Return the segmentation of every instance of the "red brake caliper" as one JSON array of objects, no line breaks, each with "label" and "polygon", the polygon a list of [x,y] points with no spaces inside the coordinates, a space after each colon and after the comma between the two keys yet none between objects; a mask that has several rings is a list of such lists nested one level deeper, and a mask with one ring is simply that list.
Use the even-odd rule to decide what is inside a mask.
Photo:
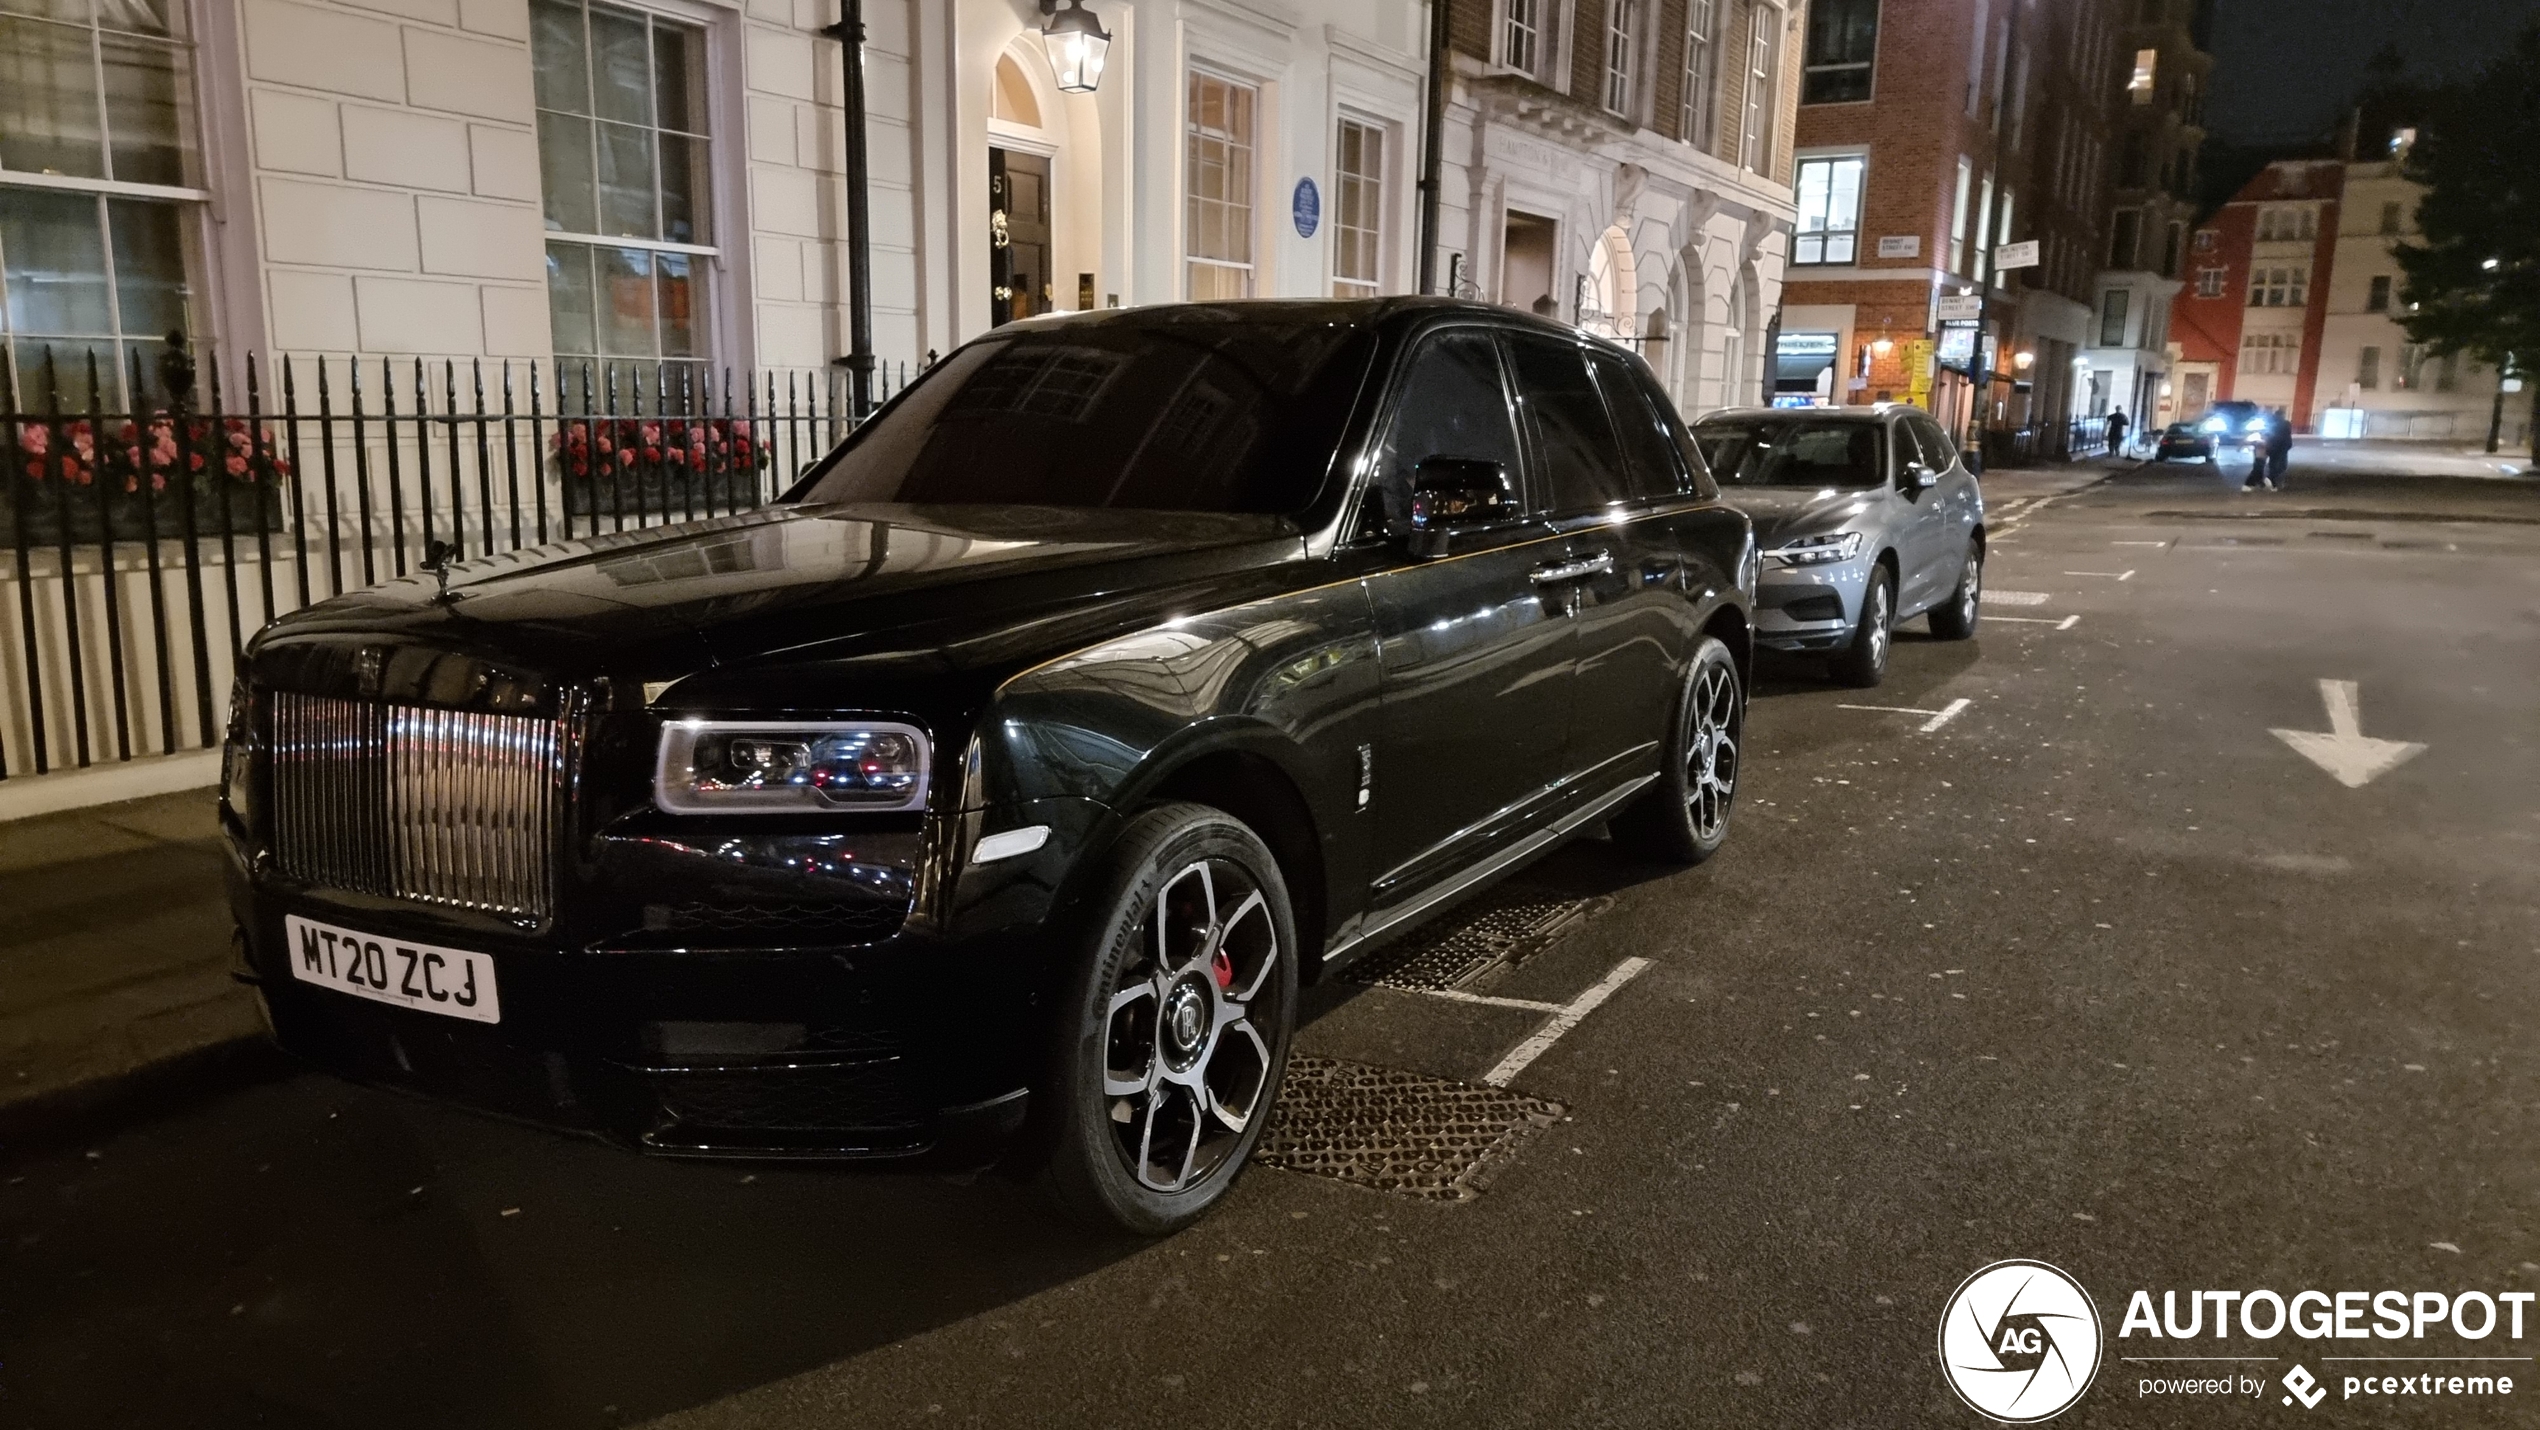
[{"label": "red brake caliper", "polygon": [[1231,958],[1221,946],[1211,957],[1211,973],[1220,991],[1231,990],[1234,974]]}]

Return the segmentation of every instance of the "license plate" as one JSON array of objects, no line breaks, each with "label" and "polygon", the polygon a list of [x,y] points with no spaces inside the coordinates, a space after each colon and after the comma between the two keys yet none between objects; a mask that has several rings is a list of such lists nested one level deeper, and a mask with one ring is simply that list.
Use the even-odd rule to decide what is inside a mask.
[{"label": "license plate", "polygon": [[493,959],[486,954],[410,942],[286,915],[287,963],[295,979],[379,1002],[491,1024],[501,1021]]}]

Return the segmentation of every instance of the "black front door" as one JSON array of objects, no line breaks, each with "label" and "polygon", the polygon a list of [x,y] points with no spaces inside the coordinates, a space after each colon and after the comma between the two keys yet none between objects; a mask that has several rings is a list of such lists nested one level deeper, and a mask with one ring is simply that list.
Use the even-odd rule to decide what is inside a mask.
[{"label": "black front door", "polygon": [[1051,281],[1050,162],[1044,157],[994,147],[990,149],[992,326],[1052,311]]},{"label": "black front door", "polygon": [[[1384,719],[1371,782],[1378,843],[1372,901],[1379,915],[1529,829],[1567,772],[1571,631],[1568,591],[1532,579],[1556,559],[1558,546],[1540,521],[1521,521],[1458,537],[1453,554],[1427,562],[1409,559],[1369,580],[1379,639]],[[1515,481],[1523,466],[1497,345],[1490,331],[1476,326],[1433,335],[1411,356],[1381,445],[1368,520],[1397,542],[1407,530],[1412,471],[1431,456],[1500,462]]]},{"label": "black front door", "polygon": [[1590,369],[1604,366],[1615,396],[1635,401],[1633,374],[1621,359],[1548,337],[1520,334],[1511,338],[1515,377],[1534,440],[1538,485],[1566,570],[1577,570],[1567,593],[1577,613],[1577,678],[1572,684],[1572,762],[1584,776],[1576,797],[1584,801],[1608,793],[1621,779],[1652,771],[1676,703],[1680,655],[1690,647],[1679,548],[1664,516],[1676,493],[1672,466],[1654,470],[1651,463],[1671,461],[1646,407],[1625,408],[1631,427],[1617,420]]}]

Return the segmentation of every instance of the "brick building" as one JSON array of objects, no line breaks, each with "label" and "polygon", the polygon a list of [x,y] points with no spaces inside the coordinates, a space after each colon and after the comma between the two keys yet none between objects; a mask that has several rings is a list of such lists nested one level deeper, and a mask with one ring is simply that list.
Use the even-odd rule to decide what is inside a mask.
[{"label": "brick building", "polygon": [[2209,371],[2211,400],[2238,399],[2286,412],[2298,431],[2310,431],[2341,211],[2344,165],[2336,160],[2290,160],[2268,165],[2193,233],[2189,250],[2190,279],[2175,304],[2172,327],[2179,358],[2174,410],[2185,417],[2203,409]]},{"label": "brick building", "polygon": [[[2115,114],[2127,73],[2120,50],[2131,6],[2111,0],[1815,0],[1798,117],[1797,234],[1783,317],[1780,387],[1793,400],[1817,391],[1834,403],[1904,400],[1927,406],[1962,434],[1978,414],[1967,384],[1977,322],[1942,315],[1984,294],[1982,329],[1993,375],[1982,409],[1983,423],[2054,451],[2089,369],[2079,356],[2089,339]],[[2036,242],[2035,266],[2002,270],[1994,257],[2004,243]]]},{"label": "brick building", "polygon": [[2178,292],[2188,233],[2194,222],[2197,155],[2204,137],[2202,113],[2212,62],[2203,48],[2206,0],[2140,0],[2129,8],[2121,61],[2126,69],[2124,96],[2116,108],[2116,131],[2103,266],[2093,290],[2089,361],[2091,388],[2080,408],[2094,415],[2121,408],[2142,429],[2171,421],[2179,396],[2169,371],[2169,310]]},{"label": "brick building", "polygon": [[1768,331],[1778,309],[1791,220],[1792,125],[1799,77],[1799,4],[1775,0],[1448,0],[1454,72],[1444,152],[1440,276],[1458,292],[1544,313],[1641,349],[1685,412],[1760,399],[1767,379]]}]

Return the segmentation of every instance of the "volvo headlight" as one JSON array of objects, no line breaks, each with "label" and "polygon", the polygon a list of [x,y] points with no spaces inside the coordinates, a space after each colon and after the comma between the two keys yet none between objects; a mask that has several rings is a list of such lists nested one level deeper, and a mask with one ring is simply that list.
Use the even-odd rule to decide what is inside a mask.
[{"label": "volvo headlight", "polygon": [[690,720],[664,727],[656,778],[657,801],[664,810],[685,814],[872,811],[883,812],[923,808],[930,749],[925,734],[910,725],[888,722],[775,722]]},{"label": "volvo headlight", "polygon": [[1768,552],[1768,556],[1786,566],[1806,566],[1838,563],[1855,558],[1863,545],[1863,536],[1857,531],[1798,538]]}]

